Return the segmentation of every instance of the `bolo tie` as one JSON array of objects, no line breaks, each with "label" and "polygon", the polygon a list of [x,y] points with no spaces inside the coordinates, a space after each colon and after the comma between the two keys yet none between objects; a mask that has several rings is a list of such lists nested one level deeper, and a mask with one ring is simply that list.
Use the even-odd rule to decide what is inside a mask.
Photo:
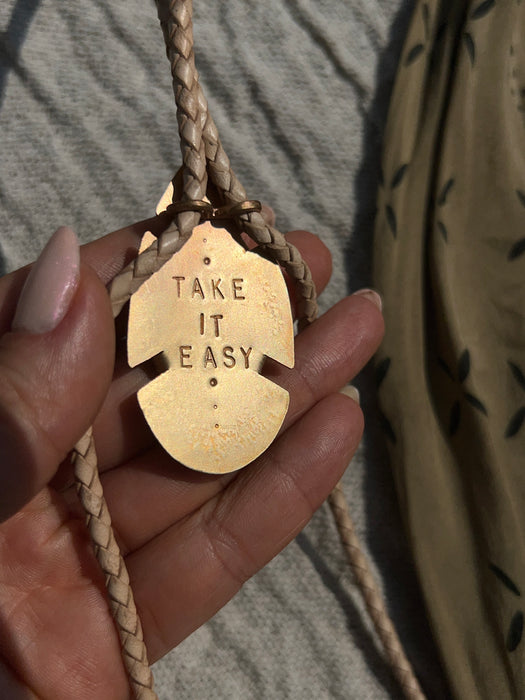
[{"label": "bolo tie", "polygon": [[[173,458],[190,469],[212,474],[223,474],[243,468],[265,451],[275,438],[286,416],[289,400],[288,392],[260,374],[266,356],[290,368],[294,362],[294,325],[288,293],[282,270],[294,284],[297,310],[296,331],[314,322],[317,312],[316,291],[309,268],[298,251],[276,228],[264,221],[259,200],[251,200],[233,170],[208,107],[195,65],[192,20],[192,0],[157,0],[157,9],[172,77],[183,162],[157,206],[157,215],[164,212],[170,223],[160,235],[144,234],[137,256],[109,283],[108,290],[115,319],[129,305],[127,353],[130,367],[148,364],[150,380],[137,394],[138,403],[157,441]],[[96,557],[104,574],[110,609],[120,638],[122,657],[133,695],[138,700],[155,700],[157,696],[127,569],[114,534],[99,475],[92,428],[76,444],[72,455],[77,493],[86,514],[86,522]],[[357,540],[340,482],[328,499],[352,571],[384,649],[385,658],[407,698],[420,700],[424,697],[387,612],[386,607]]]}]

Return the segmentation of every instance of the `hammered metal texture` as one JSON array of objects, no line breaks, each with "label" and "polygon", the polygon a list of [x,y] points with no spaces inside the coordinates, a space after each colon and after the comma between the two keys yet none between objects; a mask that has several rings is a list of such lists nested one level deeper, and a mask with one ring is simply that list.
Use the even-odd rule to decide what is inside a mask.
[{"label": "hammered metal texture", "polygon": [[239,469],[252,461],[270,445],[282,425],[290,399],[286,391],[259,374],[266,356],[293,368],[293,323],[287,289],[279,266],[240,246],[225,229],[218,228],[207,222],[195,228],[188,242],[131,297],[128,337],[128,362],[133,367],[153,358],[163,372],[138,392],[138,400],[147,421],[162,446],[176,459],[190,468],[209,473],[226,473]]}]

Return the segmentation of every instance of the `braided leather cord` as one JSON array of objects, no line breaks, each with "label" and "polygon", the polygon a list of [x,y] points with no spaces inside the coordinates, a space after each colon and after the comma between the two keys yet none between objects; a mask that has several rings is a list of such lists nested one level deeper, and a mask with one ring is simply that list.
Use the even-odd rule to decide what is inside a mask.
[{"label": "braided leather cord", "polygon": [[[192,0],[157,0],[157,6],[172,75],[183,161],[183,181],[181,200],[201,200],[206,196],[208,175],[223,203],[230,204],[246,200],[246,191],[234,173],[227,155],[220,141],[217,128],[208,110],[208,105],[200,85],[194,59],[192,23]],[[91,428],[76,445],[73,454],[77,492],[87,515],[87,524],[97,559],[105,575],[110,607],[120,637],[123,660],[135,698],[139,700],[156,700],[140,621],[136,608],[124,560],[115,539],[99,476],[93,436]],[[423,696],[409,663],[405,656],[369,568],[355,536],[342,489],[338,484],[329,500],[344,547],[389,662],[407,697],[411,700],[423,700]],[[199,213],[187,211],[176,214],[172,225],[146,250],[139,255],[113,279],[108,288],[115,318],[134,292],[182,247],[199,219]],[[302,325],[312,322],[317,314],[316,292],[310,271],[297,249],[275,228],[266,224],[258,212],[238,216],[237,224],[271,259],[283,266],[296,285],[299,320]]]},{"label": "braided leather cord", "polygon": [[[328,500],[342,544],[345,550],[357,584],[393,672],[408,700],[424,700],[424,695],[404,651],[388,613],[380,591],[358,541],[341,483],[334,488]],[[241,217],[239,224],[244,231],[286,269],[297,285],[299,303],[298,316],[309,324],[315,319],[318,310],[314,284],[308,267],[295,247],[287,242],[283,235],[276,229],[266,224],[258,212]],[[246,200],[246,191],[232,169],[229,159],[220,141],[217,128],[208,110],[203,132],[209,177],[227,204]],[[206,104],[203,93],[200,102]]]},{"label": "braided leather cord", "polygon": [[[137,700],[154,700],[158,697],[153,689],[153,677],[150,669],[140,621],[136,608],[127,570],[112,529],[110,516],[100,481],[93,435],[90,429],[74,448],[73,457],[77,492],[87,515],[87,524],[97,559],[105,575],[110,607],[121,642],[122,656],[133,694]],[[202,199],[206,194],[207,176],[202,127],[198,102],[199,93],[198,78],[194,61],[191,1],[179,0],[170,3],[165,21],[169,45],[168,53],[177,108],[177,116],[183,161],[183,200]],[[199,214],[194,212],[181,212],[170,227],[145,251],[127,266],[111,283],[109,290],[114,316],[118,314],[131,295],[181,247],[199,220]]]},{"label": "braided leather cord", "polygon": [[407,658],[386,608],[383,598],[371,571],[370,566],[363,553],[351,518],[341,482],[336,485],[328,499],[328,502],[332,512],[343,547],[346,553],[357,584],[384,650],[386,658],[394,675],[401,687],[407,700],[424,700],[425,698],[418,681]]},{"label": "braided leather cord", "polygon": [[75,475],[77,491],[80,500],[86,512],[86,522],[93,545],[96,557],[105,575],[105,582],[112,614],[119,633],[124,663],[131,687],[137,700],[157,700],[157,696],[153,689],[153,678],[147,657],[147,653],[143,638],[141,622],[137,612],[126,566],[115,538],[111,523],[111,517],[104,497],[97,466],[97,460],[91,428],[77,444],[74,451]]},{"label": "braided leather cord", "polygon": [[[298,304],[297,315],[307,323],[311,323],[317,315],[318,311],[315,286],[309,269],[298,250],[275,228],[266,223],[259,212],[241,216],[238,221],[240,228],[258,244],[262,251],[269,254],[272,259],[280,264],[294,281],[296,286]],[[217,128],[209,112],[207,112],[207,118],[203,132],[206,156],[210,179],[216,187],[226,204],[243,201],[247,198],[246,191],[234,173],[227,155],[220,141]],[[200,101],[205,105],[205,98],[203,94]]]}]

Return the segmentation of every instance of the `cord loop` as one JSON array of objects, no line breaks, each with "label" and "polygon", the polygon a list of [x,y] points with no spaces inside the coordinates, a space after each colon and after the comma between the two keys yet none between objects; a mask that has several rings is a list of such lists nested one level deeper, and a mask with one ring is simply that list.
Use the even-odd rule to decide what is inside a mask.
[{"label": "cord loop", "polygon": [[194,199],[195,200],[184,200],[173,202],[166,208],[166,212],[174,218],[180,213],[189,211],[200,213],[201,221],[210,221],[232,219],[255,212],[260,213],[262,209],[262,205],[260,201],[256,200],[246,200],[232,203],[216,208],[210,203],[206,201]]}]

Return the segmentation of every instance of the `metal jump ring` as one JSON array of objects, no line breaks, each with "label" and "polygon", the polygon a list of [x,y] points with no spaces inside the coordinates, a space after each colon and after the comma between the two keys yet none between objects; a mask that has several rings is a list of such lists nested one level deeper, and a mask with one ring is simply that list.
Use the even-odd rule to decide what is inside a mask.
[{"label": "metal jump ring", "polygon": [[246,200],[241,202],[237,202],[220,207],[215,210],[212,219],[218,219],[235,218],[245,214],[256,212],[260,212],[262,208],[261,202],[257,200]]}]

